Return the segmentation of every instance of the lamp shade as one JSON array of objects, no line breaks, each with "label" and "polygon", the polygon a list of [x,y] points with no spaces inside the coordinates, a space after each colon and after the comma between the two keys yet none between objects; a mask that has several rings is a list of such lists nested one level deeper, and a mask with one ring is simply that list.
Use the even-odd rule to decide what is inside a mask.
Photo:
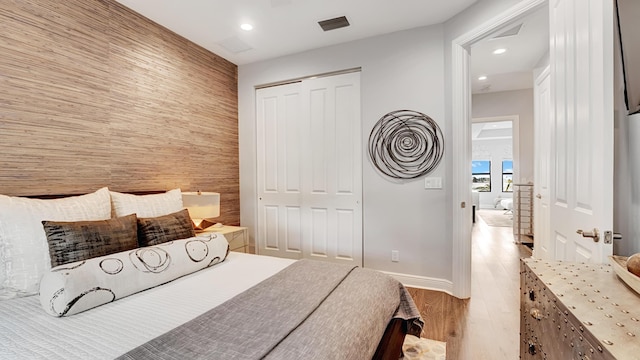
[{"label": "lamp shade", "polygon": [[215,192],[183,192],[182,194],[183,206],[187,208],[190,216],[195,223],[198,224],[203,221],[201,220],[214,218],[220,216],[220,194]]}]

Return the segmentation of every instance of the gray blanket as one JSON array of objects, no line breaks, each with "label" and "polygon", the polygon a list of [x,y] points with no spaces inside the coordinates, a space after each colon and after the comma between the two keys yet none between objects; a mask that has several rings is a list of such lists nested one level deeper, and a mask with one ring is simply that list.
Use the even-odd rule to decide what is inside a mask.
[{"label": "gray blanket", "polygon": [[410,332],[418,336],[423,324],[410,296],[399,282],[389,276],[371,270],[310,260],[300,260],[275,275],[204,314],[125,354],[120,359],[371,359],[390,319],[396,317],[407,320]]}]

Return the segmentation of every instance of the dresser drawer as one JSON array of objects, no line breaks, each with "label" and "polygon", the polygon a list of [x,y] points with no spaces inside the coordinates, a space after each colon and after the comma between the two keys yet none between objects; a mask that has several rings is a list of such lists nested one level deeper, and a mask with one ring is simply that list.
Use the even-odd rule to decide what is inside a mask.
[{"label": "dresser drawer", "polygon": [[521,310],[520,359],[551,359],[555,360],[574,359],[604,360],[617,359],[640,359],[640,344],[635,338],[640,332],[640,297],[622,285],[608,264],[583,264],[564,262],[547,262],[531,259],[522,259],[521,264]]}]

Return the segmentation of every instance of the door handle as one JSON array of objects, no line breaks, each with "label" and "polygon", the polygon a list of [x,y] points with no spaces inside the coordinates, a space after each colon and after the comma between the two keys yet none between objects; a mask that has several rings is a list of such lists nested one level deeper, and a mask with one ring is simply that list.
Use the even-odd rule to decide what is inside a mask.
[{"label": "door handle", "polygon": [[536,197],[536,198],[541,199],[542,197],[542,195],[541,194],[537,194]]},{"label": "door handle", "polygon": [[594,228],[592,232],[586,232],[580,229],[579,228],[576,232],[586,238],[592,238],[594,242],[599,242],[600,239],[598,229],[596,228]]}]

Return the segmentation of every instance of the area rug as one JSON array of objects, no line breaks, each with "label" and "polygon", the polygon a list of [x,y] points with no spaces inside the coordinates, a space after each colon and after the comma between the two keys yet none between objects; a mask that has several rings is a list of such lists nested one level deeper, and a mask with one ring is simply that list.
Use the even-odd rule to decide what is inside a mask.
[{"label": "area rug", "polygon": [[513,217],[511,213],[504,214],[506,210],[481,209],[477,211],[477,216],[481,218],[487,225],[497,227],[512,227],[513,225],[512,217]]},{"label": "area rug", "polygon": [[446,343],[425,338],[421,338],[411,335],[406,335],[403,345],[404,360],[446,360]]}]

